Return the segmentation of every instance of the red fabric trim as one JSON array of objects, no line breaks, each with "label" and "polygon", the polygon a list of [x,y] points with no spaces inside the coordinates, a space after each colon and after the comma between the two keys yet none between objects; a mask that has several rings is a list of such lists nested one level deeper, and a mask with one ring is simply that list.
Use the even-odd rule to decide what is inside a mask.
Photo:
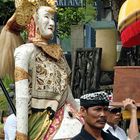
[{"label": "red fabric trim", "polygon": [[136,21],[135,22],[131,24],[127,27],[121,32],[121,40],[124,48],[125,47],[132,47],[136,45],[140,45],[140,20]]},{"label": "red fabric trim", "polygon": [[55,117],[47,133],[46,134],[46,135],[44,139],[45,140],[52,140],[54,136],[59,128],[63,119],[64,113],[64,107],[63,107],[57,111],[55,115]]},{"label": "red fabric trim", "polygon": [[36,27],[34,19],[32,18],[30,22],[27,26],[28,34],[28,40],[31,41],[33,41],[31,40],[35,37]]}]

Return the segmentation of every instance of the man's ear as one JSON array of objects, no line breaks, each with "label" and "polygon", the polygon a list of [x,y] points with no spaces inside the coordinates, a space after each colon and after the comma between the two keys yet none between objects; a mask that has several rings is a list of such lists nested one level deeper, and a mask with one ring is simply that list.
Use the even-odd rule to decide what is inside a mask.
[{"label": "man's ear", "polygon": [[87,109],[85,107],[81,106],[80,111],[81,114],[84,118],[87,114]]}]

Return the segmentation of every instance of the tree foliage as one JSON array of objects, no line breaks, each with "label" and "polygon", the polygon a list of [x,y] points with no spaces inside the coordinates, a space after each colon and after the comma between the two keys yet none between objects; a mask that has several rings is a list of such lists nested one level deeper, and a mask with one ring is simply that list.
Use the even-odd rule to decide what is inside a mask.
[{"label": "tree foliage", "polygon": [[62,8],[58,8],[57,17],[58,24],[57,29],[58,34],[57,32],[57,34],[59,38],[61,38],[68,37],[70,34],[70,29],[71,25],[82,24],[88,23],[90,20],[94,19],[96,15],[96,11],[94,7],[93,6],[93,2],[95,1],[91,0],[87,0],[86,3],[86,7],[82,7],[76,8],[72,7]]},{"label": "tree foliage", "polygon": [[4,25],[6,22],[11,16],[14,12],[15,8],[14,3],[15,2],[11,0],[7,0],[3,1],[5,0],[0,0],[0,25]]}]

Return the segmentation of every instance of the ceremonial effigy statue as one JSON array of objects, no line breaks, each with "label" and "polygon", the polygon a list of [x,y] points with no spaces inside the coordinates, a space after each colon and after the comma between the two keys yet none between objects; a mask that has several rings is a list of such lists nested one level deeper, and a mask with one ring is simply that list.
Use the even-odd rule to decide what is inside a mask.
[{"label": "ceremonial effigy statue", "polygon": [[[53,32],[54,32],[55,24],[54,24],[54,15],[56,11],[55,1],[54,0],[15,0],[16,10],[12,18],[7,22],[7,29],[10,32],[11,26],[14,26],[15,24],[12,23],[16,23],[16,32],[18,28],[17,27],[20,26],[19,28],[27,27],[29,32],[28,35],[29,40],[28,43],[22,44],[21,42],[19,44],[16,43],[14,49],[14,65],[15,92],[16,93],[16,131],[14,131],[13,139],[16,137],[16,139],[22,140],[30,139],[30,140],[41,140],[46,139],[46,140],[54,139],[55,134],[59,136],[59,138],[61,138],[60,135],[62,132],[59,132],[58,129],[61,128],[61,121],[63,123],[64,118],[64,111],[70,105],[69,109],[67,109],[67,112],[73,112],[72,118],[75,116],[75,126],[67,130],[70,131],[71,136],[67,136],[65,138],[70,138],[79,133],[78,130],[80,130],[81,124],[80,121],[77,118],[79,118],[76,112],[77,112],[79,107],[73,98],[69,84],[70,69],[65,59],[63,52],[60,46],[56,44],[50,44],[47,42],[53,37]],[[5,126],[5,133],[9,134],[6,131],[8,131]],[[60,134],[56,134],[57,130]],[[2,76],[3,72],[0,72]],[[16,45],[23,44],[19,46]],[[11,32],[12,34],[16,34]],[[65,105],[68,104],[67,107]]]}]

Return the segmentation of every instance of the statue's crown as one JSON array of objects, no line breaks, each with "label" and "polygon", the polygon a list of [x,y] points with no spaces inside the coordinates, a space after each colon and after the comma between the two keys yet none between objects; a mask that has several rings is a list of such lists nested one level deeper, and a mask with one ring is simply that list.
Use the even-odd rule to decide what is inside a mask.
[{"label": "statue's crown", "polygon": [[24,26],[25,26],[29,23],[31,18],[37,9],[41,6],[47,6],[51,7],[55,12],[56,10],[56,1],[54,0],[15,0],[16,14],[16,21],[19,25]]}]

